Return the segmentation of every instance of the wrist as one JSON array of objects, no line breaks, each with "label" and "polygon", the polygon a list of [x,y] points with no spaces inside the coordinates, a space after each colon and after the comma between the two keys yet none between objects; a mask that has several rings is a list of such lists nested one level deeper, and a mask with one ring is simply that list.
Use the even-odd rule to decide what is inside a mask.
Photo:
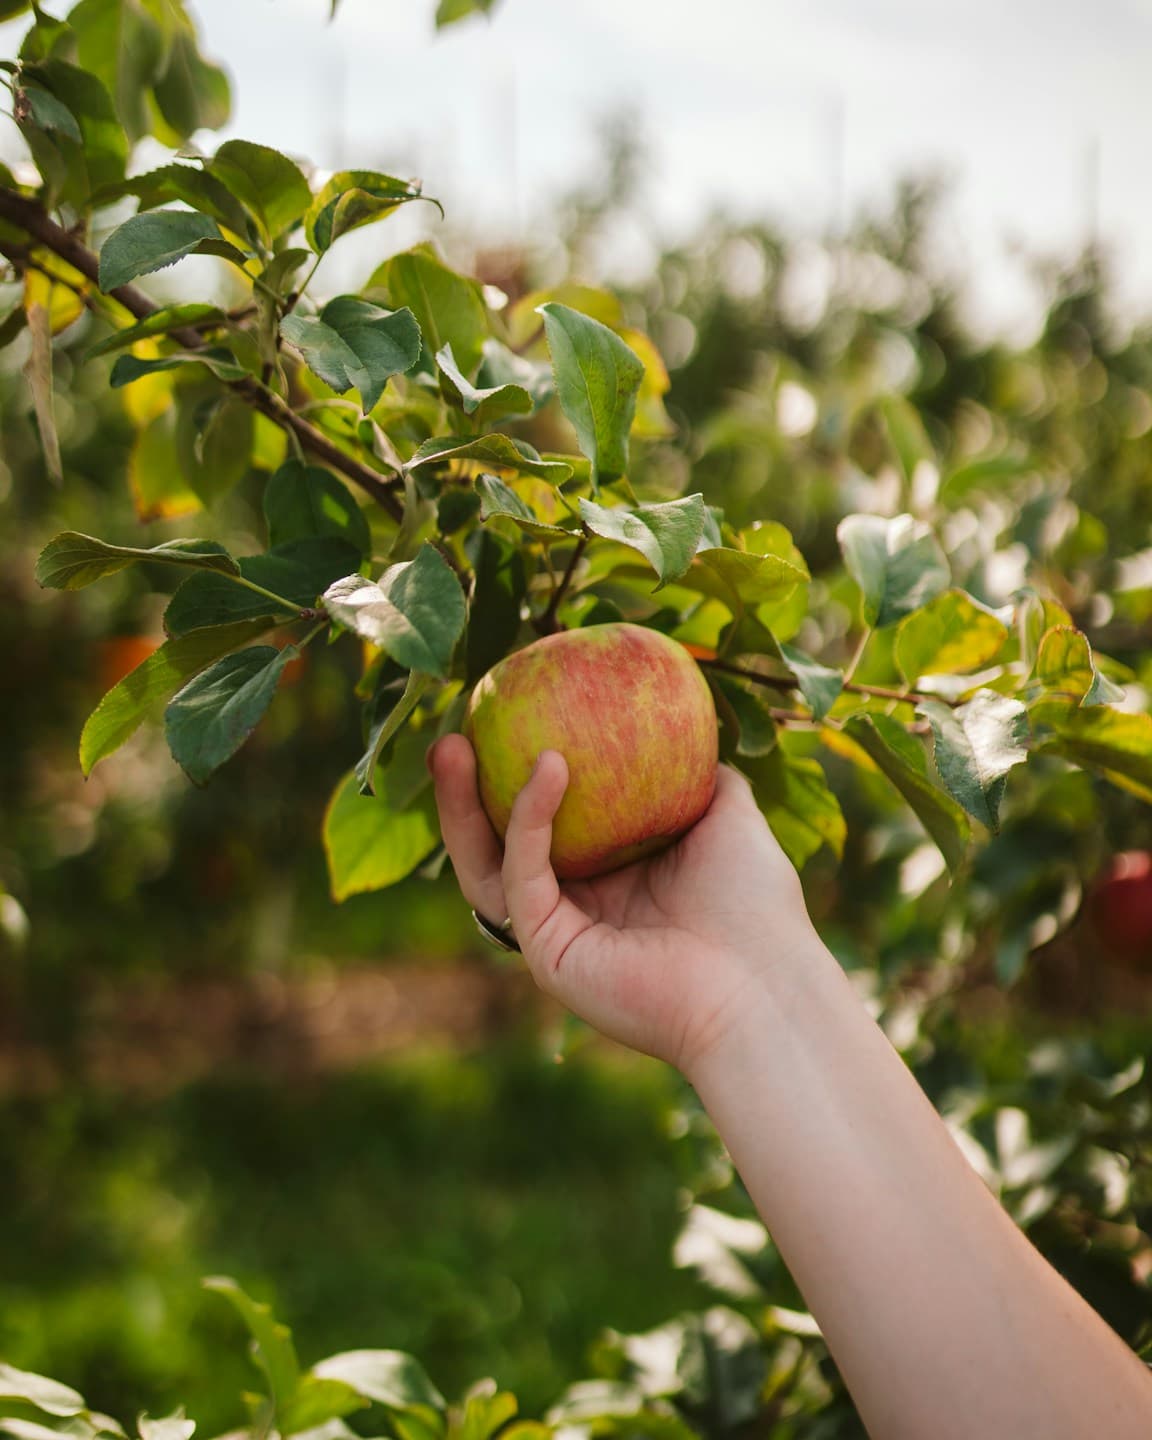
[{"label": "wrist", "polygon": [[809,1018],[823,1007],[826,997],[843,983],[843,971],[814,929],[808,928],[787,946],[773,947],[774,953],[744,962],[742,979],[733,985],[725,1003],[718,1009],[678,1068],[701,1096],[738,1083],[784,1040],[793,1041],[803,1033]]}]

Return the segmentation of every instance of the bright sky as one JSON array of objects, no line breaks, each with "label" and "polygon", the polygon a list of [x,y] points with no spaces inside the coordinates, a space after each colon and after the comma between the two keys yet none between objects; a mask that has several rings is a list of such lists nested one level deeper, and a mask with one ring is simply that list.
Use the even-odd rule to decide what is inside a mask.
[{"label": "bright sky", "polygon": [[1152,6],[1132,0],[806,0],[503,0],[491,22],[472,20],[434,34],[431,0],[344,0],[337,21],[327,23],[328,0],[193,0],[207,52],[223,59],[234,75],[237,104],[232,132],[310,157],[321,165],[359,164],[419,175],[459,221],[548,240],[548,199],[589,176],[597,160],[596,120],[624,103],[634,107],[651,149],[647,196],[659,231],[673,235],[716,204],[812,230],[864,202],[880,202],[896,175],[934,166],[956,181],[945,248],[951,266],[967,279],[975,316],[1003,327],[1028,315],[1030,294],[1011,246],[1069,254],[1093,227],[1116,254],[1130,315],[1152,311],[1152,187],[1144,151],[1152,126]]}]

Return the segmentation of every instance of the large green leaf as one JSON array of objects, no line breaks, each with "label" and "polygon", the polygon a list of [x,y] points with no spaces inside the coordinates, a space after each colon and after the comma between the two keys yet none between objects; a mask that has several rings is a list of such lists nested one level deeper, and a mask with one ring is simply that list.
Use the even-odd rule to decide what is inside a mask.
[{"label": "large green leaf", "polygon": [[456,575],[434,547],[424,544],[414,560],[391,566],[376,582],[354,574],[333,583],[323,596],[323,605],[333,619],[384,650],[401,666],[441,677],[446,676],[455,647],[463,631],[466,615],[465,598]]},{"label": "large green leaf", "polygon": [[581,450],[592,464],[593,485],[625,475],[628,467],[628,438],[635,412],[636,397],[644,376],[644,365],[619,336],[605,325],[564,305],[551,302],[540,307],[553,364],[557,395],[565,414],[574,427]]},{"label": "large green leaf", "polygon": [[496,476],[481,474],[475,482],[475,490],[481,501],[480,517],[483,522],[493,518],[502,518],[511,520],[521,529],[535,538],[549,541],[572,538],[572,531],[556,525],[542,521],[525,501],[513,490]]},{"label": "large green leaf", "polygon": [[737,615],[747,606],[779,602],[787,597],[797,585],[809,579],[808,570],[776,554],[759,555],[724,547],[712,547],[698,552],[692,566],[680,581],[682,585],[718,599]]},{"label": "large green leaf", "polygon": [[441,391],[448,403],[471,417],[476,424],[490,424],[500,418],[531,413],[534,407],[532,396],[518,384],[506,383],[483,389],[475,387],[460,370],[453,355],[451,345],[447,344],[436,355]]},{"label": "large green leaf", "polygon": [[202,786],[240,748],[260,722],[271,703],[284,668],[299,653],[292,647],[256,646],[226,656],[193,679],[175,695],[165,711],[166,738],[172,755],[193,782]]},{"label": "large green leaf", "polygon": [[[362,795],[355,771],[349,772],[335,792],[324,819],[324,840],[333,899],[339,903],[353,895],[385,888],[407,877],[438,846],[439,834],[434,797],[426,790],[406,811],[396,811],[381,797]],[[314,1374],[344,1380],[369,1398],[382,1398],[387,1404],[384,1373],[380,1372],[379,1396],[368,1389],[373,1371],[337,1363],[346,1357],[335,1357],[315,1367]]]},{"label": "large green leaf", "polygon": [[[62,162],[60,198],[79,206],[86,204],[94,193],[123,179],[128,157],[128,143],[109,94],[96,75],[54,56],[23,68],[23,77],[41,87],[59,102],[74,119],[79,130],[79,139],[74,138],[69,130],[55,132],[48,140]],[[42,158],[33,145],[35,159]]]},{"label": "large green leaf", "polygon": [[17,1400],[27,1402],[46,1414],[62,1417],[78,1415],[86,1409],[85,1400],[78,1392],[54,1380],[0,1362],[0,1400]]},{"label": "large green leaf", "polygon": [[313,202],[307,180],[297,165],[278,150],[243,140],[229,140],[220,147],[213,158],[204,162],[206,174],[219,181],[255,219],[265,244],[270,245],[280,236],[291,229]]},{"label": "large green leaf", "polygon": [[208,322],[224,325],[226,318],[223,311],[217,306],[196,302],[190,302],[160,308],[140,322],[116,331],[94,346],[86,354],[84,359],[89,360],[128,348],[140,340],[168,334],[172,331],[192,326],[203,327]]},{"label": "large green leaf", "polygon": [[55,536],[40,554],[35,568],[38,584],[48,588],[77,590],[139,562],[153,562],[235,574],[239,574],[239,565],[218,542],[192,539],[172,540],[151,548],[121,547],[75,532],[67,531]]},{"label": "large green leaf", "polygon": [[925,747],[897,721],[881,713],[853,716],[844,725],[844,732],[860,746],[905,799],[943,855],[950,870],[956,871],[963,862],[970,836],[969,822],[962,808],[931,780]]},{"label": "large green leaf", "polygon": [[418,671],[410,671],[403,692],[394,705],[375,722],[370,731],[367,750],[354,769],[361,794],[375,794],[376,770],[383,750],[414,712],[423,696],[433,682],[433,677]]},{"label": "large green leaf", "polygon": [[895,658],[906,680],[912,684],[921,675],[962,673],[976,670],[992,663],[1002,651],[1009,635],[1007,627],[997,616],[959,589],[950,589],[937,596],[925,606],[909,614],[900,622],[895,639]]},{"label": "large green leaf", "polygon": [[185,12],[173,36],[165,69],[154,87],[156,105],[169,133],[164,134],[164,126],[157,125],[157,133],[171,144],[179,144],[201,129],[215,129],[225,125],[231,113],[231,94],[229,80],[223,69],[205,60],[199,51],[190,19]]},{"label": "large green leaf", "polygon": [[782,848],[798,870],[825,844],[837,855],[842,854],[847,828],[839,803],[828,785],[824,771],[816,759],[792,755],[782,744],[760,757],[741,757],[739,767],[751,781],[755,797]]},{"label": "large green leaf", "polygon": [[201,367],[226,383],[244,379],[248,373],[235,359],[231,352],[221,346],[171,354],[156,359],[142,358],[135,355],[120,355],[113,366],[110,377],[110,388],[119,389],[151,374],[188,367]]},{"label": "large green leaf", "polygon": [[98,77],[113,98],[118,115],[131,140],[138,140],[150,130],[149,93],[166,68],[167,38],[164,27],[152,8],[141,0],[82,0],[69,11],[68,20],[75,37],[78,64]]},{"label": "large green leaf", "polygon": [[691,565],[703,533],[706,513],[702,495],[695,494],[672,502],[642,505],[632,508],[608,508],[584,499],[579,500],[580,516],[585,526],[595,534],[611,539],[637,550],[650,562],[658,577],[659,587],[682,576]]},{"label": "large green leaf", "polygon": [[136,196],[141,212],[177,202],[186,204],[196,211],[213,218],[236,234],[245,237],[248,229],[248,213],[240,201],[218,177],[194,165],[172,162],[102,189],[97,199],[104,205],[127,195]]},{"label": "large green leaf", "polygon": [[779,648],[782,657],[796,679],[798,687],[815,720],[823,720],[836,702],[843,690],[844,676],[842,671],[823,665],[796,648],[782,644]]},{"label": "large green leaf", "polygon": [[466,541],[468,555],[473,567],[473,581],[466,646],[466,679],[469,684],[477,681],[513,648],[520,631],[522,607],[527,593],[528,579],[522,545],[506,542],[492,531],[478,530]]},{"label": "large green leaf", "polygon": [[420,184],[372,171],[341,171],[331,177],[311,202],[304,217],[305,232],[308,242],[318,254],[324,254],[341,235],[384,218],[404,203],[427,198],[436,206],[440,203],[423,195]]},{"label": "large green leaf", "polygon": [[129,739],[157,703],[170,695],[186,680],[216,660],[257,637],[268,628],[268,621],[249,621],[198,630],[183,637],[167,641],[104,696],[85,724],[79,746],[80,763],[84,774],[88,775],[99,761],[111,754]]},{"label": "large green leaf", "polygon": [[271,476],[265,488],[263,506],[269,533],[269,544],[273,548],[298,540],[327,538],[347,541],[366,557],[371,551],[371,535],[367,517],[345,485],[328,470],[290,459]]},{"label": "large green leaf", "polygon": [[435,465],[467,460],[529,475],[558,484],[572,476],[572,466],[560,461],[543,460],[531,445],[501,434],[491,434],[479,437],[452,436],[429,439],[420,445],[407,465],[410,472]]},{"label": "large green leaf", "polygon": [[401,1411],[419,1406],[443,1412],[446,1403],[417,1360],[403,1352],[387,1350],[358,1350],[331,1356],[313,1367],[313,1373],[318,1376],[340,1380],[354,1388],[367,1399]]},{"label": "large green leaf", "polygon": [[241,1316],[251,1335],[254,1357],[266,1377],[273,1406],[277,1412],[288,1404],[294,1395],[299,1381],[299,1369],[291,1333],[287,1326],[277,1321],[268,1305],[254,1301],[230,1277],[209,1277],[202,1282],[205,1288],[228,1299]]},{"label": "large green leaf", "polygon": [[167,210],[157,210],[133,216],[111,233],[101,249],[99,279],[101,290],[108,292],[141,276],[167,267],[192,254],[221,254],[243,265],[244,255],[225,241],[215,220],[196,212]]},{"label": "large green leaf", "polygon": [[375,408],[390,377],[410,370],[419,358],[421,347],[420,329],[410,309],[389,311],[347,294],[328,302],[318,316],[286,315],[279,326],[283,338],[298,349],[312,371],[340,395],[355,387],[365,412]]},{"label": "large green leaf", "polygon": [[1012,697],[981,689],[967,704],[952,709],[941,701],[923,701],[916,712],[929,720],[935,740],[934,752],[936,767],[949,792],[967,812],[995,833],[999,827],[998,813],[1009,771],[1027,760],[1028,725],[1025,707]]},{"label": "large green leaf", "polygon": [[1152,716],[1147,713],[1127,713],[1103,707],[1069,709],[1054,725],[1055,735],[1036,747],[1039,752],[1057,755],[1083,768],[1097,772],[1113,784],[1152,804]]},{"label": "large green leaf", "polygon": [[434,356],[450,344],[456,363],[469,374],[480,362],[484,343],[489,337],[488,313],[479,284],[447,267],[429,246],[421,246],[393,257],[380,266],[369,281],[369,289],[383,288],[394,308],[407,307],[415,314],[424,340],[420,367],[432,374],[435,369]]},{"label": "large green leaf", "polygon": [[1109,704],[1123,698],[1124,690],[1098,672],[1087,636],[1072,626],[1059,624],[1045,630],[1038,647],[1029,686],[1039,686],[1041,693],[1029,704],[1032,723],[1057,723],[1071,707]]},{"label": "large green leaf", "polygon": [[209,627],[262,617],[283,622],[314,606],[322,593],[335,579],[354,573],[361,562],[360,552],[344,541],[331,539],[293,541],[265,553],[238,559],[241,577],[271,594],[261,594],[221,575],[193,574],[174,594],[164,614],[165,630],[173,637]]},{"label": "large green leaf", "polygon": [[847,569],[863,593],[865,622],[882,628],[927,604],[950,585],[948,561],[931,531],[907,514],[891,519],[870,515],[858,514],[845,517],[838,526],[837,534]]}]

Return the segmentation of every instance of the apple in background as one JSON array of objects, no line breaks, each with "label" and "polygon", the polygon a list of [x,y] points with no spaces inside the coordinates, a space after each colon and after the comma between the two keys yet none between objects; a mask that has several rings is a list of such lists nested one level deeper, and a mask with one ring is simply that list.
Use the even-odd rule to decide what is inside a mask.
[{"label": "apple in background", "polygon": [[552,857],[557,876],[572,879],[603,874],[664,848],[690,828],[708,808],[714,792],[718,759],[718,722],[709,687],[686,648],[659,632],[632,624],[610,623],[550,635],[500,661],[475,687],[463,727],[477,754],[481,802],[502,839],[514,801],[543,749],[559,750],[569,765],[570,783],[554,823]]},{"label": "apple in background", "polygon": [[1152,852],[1132,851],[1114,855],[1093,888],[1090,906],[1094,927],[1108,951],[1117,958],[1142,960],[1152,969]]}]

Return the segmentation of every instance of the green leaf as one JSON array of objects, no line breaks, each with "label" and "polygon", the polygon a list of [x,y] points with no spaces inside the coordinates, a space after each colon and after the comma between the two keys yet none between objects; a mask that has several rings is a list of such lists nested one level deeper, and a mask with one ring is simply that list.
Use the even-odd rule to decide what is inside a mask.
[{"label": "green leaf", "polygon": [[877,401],[877,410],[882,418],[890,442],[906,481],[910,482],[918,465],[923,461],[934,462],[935,452],[920,415],[914,406],[901,395],[888,395]]},{"label": "green leaf", "polygon": [[[440,839],[434,797],[426,790],[412,807],[402,812],[393,810],[383,798],[361,795],[356,773],[351,771],[338,786],[325,816],[324,835],[332,897],[338,903],[356,894],[387,888],[408,876],[438,845]],[[357,1375],[371,1376],[367,1366],[359,1372],[353,1364],[345,1366],[336,1363],[347,1357],[336,1357],[315,1367],[315,1375],[344,1380],[370,1399],[381,1398],[367,1388],[368,1378],[362,1384]]]},{"label": "green leaf", "polygon": [[399,700],[371,729],[367,750],[354,769],[361,794],[375,794],[376,771],[384,748],[398,732],[417,707],[421,699],[433,682],[433,676],[413,670],[409,673],[404,690]]},{"label": "green leaf", "polygon": [[313,1368],[314,1375],[340,1380],[354,1388],[367,1399],[403,1412],[419,1405],[443,1413],[446,1403],[417,1360],[405,1353],[388,1350],[360,1350],[337,1354],[322,1361]]},{"label": "green leaf", "polygon": [[150,130],[149,92],[165,70],[165,31],[147,5],[138,0],[81,0],[69,12],[68,21],[75,36],[79,66],[99,78],[113,99],[117,113],[130,139],[135,142]]},{"label": "green leaf", "polygon": [[476,14],[489,14],[498,0],[439,0],[436,13],[436,27],[441,28]]},{"label": "green leaf", "polygon": [[217,306],[201,303],[184,303],[160,308],[144,320],[114,332],[89,350],[84,357],[89,360],[128,348],[140,340],[168,334],[172,331],[186,327],[201,326],[208,322],[222,325],[226,323],[226,316]]},{"label": "green leaf", "polygon": [[608,326],[552,301],[541,306],[560,405],[575,430],[580,447],[592,465],[593,486],[626,474],[628,466],[628,438],[635,412],[636,397],[644,376],[644,366],[631,349]]},{"label": "green leaf", "polygon": [[[136,215],[119,226],[105,241],[100,253],[99,285],[102,291],[108,292],[137,278],[169,266],[190,254],[205,253],[205,242],[226,245],[215,220],[196,212],[160,210]],[[244,257],[236,250],[241,262]]]},{"label": "green leaf", "polygon": [[266,245],[270,245],[298,222],[312,204],[312,195],[307,181],[297,164],[276,149],[243,140],[229,140],[219,147],[213,159],[203,162],[206,173],[219,180],[256,220]]},{"label": "green leaf", "polygon": [[[240,396],[221,391],[209,383],[205,385],[181,386],[176,393],[176,426],[174,439],[179,464],[188,484],[205,506],[213,506],[249,472],[255,427],[255,412]],[[221,371],[227,363],[221,359]]]},{"label": "green leaf", "polygon": [[479,437],[455,436],[433,438],[421,443],[406,467],[411,472],[434,465],[468,460],[530,475],[558,485],[572,476],[572,467],[564,462],[542,460],[536,450],[526,443],[501,434],[491,434]]},{"label": "green leaf", "polygon": [[1087,636],[1070,625],[1055,625],[1046,630],[1041,638],[1029,684],[1042,687],[1042,692],[1029,706],[1032,722],[1057,723],[1070,708],[1113,703],[1123,698],[1124,690],[1098,672]]},{"label": "green leaf", "polygon": [[321,603],[333,619],[387,652],[400,666],[445,678],[466,620],[465,599],[456,575],[432,545],[423,545],[414,560],[389,567],[377,582],[352,574],[330,586]]},{"label": "green leaf", "polygon": [[186,1418],[183,1408],[181,1407],[170,1415],[155,1420],[142,1413],[138,1418],[137,1427],[140,1440],[190,1440],[196,1429],[196,1422]]},{"label": "green leaf", "polygon": [[[277,1430],[282,1437],[315,1430],[371,1404],[353,1388],[338,1380],[321,1378],[307,1373],[300,1381],[294,1396],[278,1417]],[[346,1426],[347,1440],[351,1440],[355,1433]]]},{"label": "green leaf", "polygon": [[845,821],[836,797],[828,786],[823,769],[815,759],[792,755],[779,743],[769,754],[758,758],[747,757],[740,760],[740,769],[749,777],[759,807],[765,815],[777,839],[798,870],[825,844],[838,856],[842,854],[846,833]]},{"label": "green leaf", "polygon": [[222,381],[231,382],[246,378],[248,373],[225,348],[206,348],[201,350],[173,353],[158,359],[144,359],[134,355],[120,355],[113,366],[109,385],[114,389],[122,388],[148,375],[189,366],[201,366]]},{"label": "green leaf", "polygon": [[56,535],[40,554],[36,567],[36,579],[42,587],[70,590],[77,590],[139,562],[147,561],[238,574],[239,566],[218,542],[193,539],[172,540],[151,548],[121,547],[77,532],[67,531]]},{"label": "green leaf", "polygon": [[1028,731],[1025,707],[1016,699],[988,690],[980,690],[968,703],[953,709],[938,701],[923,701],[916,712],[929,720],[935,739],[935,764],[947,789],[967,812],[995,833],[999,829],[998,814],[1009,770],[1027,760],[1026,742]]},{"label": "green leaf", "polygon": [[249,227],[248,214],[243,206],[220,179],[196,166],[176,163],[170,163],[103,188],[96,197],[99,204],[107,204],[127,195],[136,196],[141,211],[153,210],[161,206],[179,202],[204,215],[211,217],[236,234],[246,238]]},{"label": "green leaf", "polygon": [[762,692],[736,678],[715,670],[706,670],[705,674],[716,696],[718,714],[732,735],[727,753],[753,757],[765,755],[778,744],[777,728],[766,707]]},{"label": "green leaf", "polygon": [[925,606],[906,616],[900,623],[895,636],[894,653],[901,672],[910,684],[923,675],[971,672],[991,664],[1002,651],[1009,635],[1008,629],[997,616],[960,589],[950,589],[937,596]]},{"label": "green leaf", "polygon": [[821,664],[799,650],[787,645],[779,645],[782,657],[796,679],[799,689],[815,720],[819,721],[824,719],[842,692],[844,681],[844,672]]},{"label": "green leaf", "polygon": [[931,780],[925,747],[897,721],[881,713],[852,716],[844,725],[844,732],[861,747],[904,798],[941,852],[950,870],[954,872],[962,865],[970,837],[969,822],[962,808]]},{"label": "green leaf", "polygon": [[388,259],[370,278],[369,289],[384,288],[393,308],[407,307],[415,314],[424,341],[420,368],[434,374],[434,356],[450,344],[457,364],[470,374],[479,363],[484,343],[489,337],[488,314],[479,283],[448,268],[429,247],[418,247]]},{"label": "green leaf", "polygon": [[371,535],[367,517],[347,488],[328,470],[291,459],[272,475],[265,488],[263,505],[271,547],[275,548],[296,540],[329,538],[346,541],[366,557],[371,553]]},{"label": "green leaf", "polygon": [[465,543],[474,574],[466,647],[466,683],[473,684],[509,652],[520,633],[522,608],[529,584],[521,545],[507,543],[490,531],[476,531]]},{"label": "green leaf", "polygon": [[201,128],[216,129],[227,123],[231,112],[231,93],[227,75],[221,68],[208,62],[200,55],[191,23],[185,15],[172,40],[166,68],[153,87],[157,108],[172,133],[166,137],[170,143],[181,143]]},{"label": "green leaf", "polygon": [[324,254],[341,235],[384,218],[402,204],[423,199],[439,208],[439,202],[423,195],[420,184],[372,171],[341,171],[332,176],[312,202],[304,217],[305,236],[316,253]]},{"label": "green leaf", "polygon": [[449,404],[475,419],[476,423],[487,424],[508,416],[531,413],[534,407],[532,398],[526,390],[515,384],[505,384],[485,389],[478,389],[462,374],[454,359],[451,344],[446,344],[435,356],[440,376],[440,390]]},{"label": "green leaf", "polygon": [[365,411],[373,410],[391,376],[409,371],[418,361],[421,347],[420,330],[410,309],[389,311],[347,294],[330,301],[316,318],[293,313],[284,317],[279,327],[283,338],[299,350],[309,367],[322,380],[340,394],[356,387]]},{"label": "green leaf", "polygon": [[174,594],[164,614],[164,625],[168,635],[179,636],[208,627],[257,618],[278,619],[281,623],[316,605],[319,596],[338,577],[351,574],[361,562],[361,554],[345,541],[325,539],[292,541],[263,554],[239,558],[240,576],[279,598],[272,599],[220,575],[202,574],[192,575]]},{"label": "green leaf", "polygon": [[195,784],[204,785],[214,772],[238,751],[262,719],[273,698],[285,665],[299,654],[294,647],[259,646],[245,649],[223,658],[195,678],[175,695],[165,711],[166,738],[172,755]]},{"label": "green leaf", "polygon": [[266,1377],[274,1409],[277,1413],[290,1402],[296,1391],[299,1379],[298,1364],[290,1330],[273,1316],[270,1306],[253,1301],[230,1277],[209,1277],[202,1282],[205,1288],[228,1299],[242,1317],[251,1335],[254,1358]]},{"label": "green leaf", "polygon": [[490,1389],[477,1387],[475,1392],[467,1396],[453,1440],[489,1440],[516,1416],[518,1408],[515,1396],[509,1392],[496,1390],[493,1382]]},{"label": "green leaf", "polygon": [[[740,548],[757,555],[775,555],[791,563],[807,577],[807,565],[789,530],[778,522],[760,521],[740,531]],[[783,599],[760,606],[757,611],[757,618],[779,640],[789,640],[797,634],[809,609],[809,586],[805,577]],[[719,523],[720,513],[709,510],[708,544],[714,548],[723,546]]]},{"label": "green leaf", "polygon": [[808,570],[774,554],[758,555],[719,546],[697,552],[693,565],[679,582],[688,588],[717,598],[737,615],[746,607],[782,601],[790,594],[796,585],[808,581]]},{"label": "green leaf", "polygon": [[96,764],[111,754],[130,738],[156,703],[170,695],[186,680],[214,661],[254,639],[268,628],[268,621],[249,621],[205,629],[165,643],[105,695],[86,722],[80,740],[80,764],[86,777]]},{"label": "green leaf", "polygon": [[1113,784],[1152,804],[1152,716],[1147,713],[1128,713],[1102,707],[1069,709],[1055,724],[1055,736],[1036,747],[1039,753],[1054,754],[1082,768],[1096,772]]},{"label": "green leaf", "polygon": [[847,569],[863,593],[865,622],[882,628],[927,604],[950,585],[950,573],[946,557],[930,530],[906,514],[892,519],[858,513],[844,518],[838,527],[837,534]]},{"label": "green leaf", "polygon": [[0,1400],[19,1400],[27,1402],[47,1414],[62,1417],[77,1415],[86,1410],[86,1403],[79,1393],[56,1381],[0,1362]]},{"label": "green leaf", "polygon": [[503,518],[511,520],[526,533],[543,540],[570,539],[573,532],[540,520],[520,496],[496,476],[483,474],[476,478],[475,489],[481,500],[480,517],[483,522],[493,518]]},{"label": "green leaf", "polygon": [[18,117],[27,116],[28,122],[22,119],[20,123],[33,123],[42,130],[57,132],[73,140],[78,144],[83,143],[80,128],[75,117],[65,104],[49,91],[36,85],[25,85],[16,87],[15,94],[16,113]]},{"label": "green leaf", "polygon": [[638,551],[650,562],[658,577],[658,589],[670,581],[680,578],[691,565],[703,532],[706,512],[702,495],[694,494],[682,499],[665,503],[641,505],[633,509],[604,507],[584,499],[579,500],[580,516],[585,526],[596,534],[617,541]]},{"label": "green leaf", "polygon": [[123,178],[128,158],[128,141],[116,114],[111,97],[96,75],[58,58],[50,57],[38,64],[25,66],[24,76],[48,89],[76,118],[81,134],[80,144],[58,134],[55,143],[65,159],[70,178],[61,196],[74,204],[86,205],[94,192]]},{"label": "green leaf", "polygon": [[482,387],[498,388],[508,386],[518,387],[529,395],[534,409],[542,408],[555,394],[555,384],[551,364],[547,362],[535,362],[518,354],[493,337],[484,341],[481,364],[477,382]]}]

